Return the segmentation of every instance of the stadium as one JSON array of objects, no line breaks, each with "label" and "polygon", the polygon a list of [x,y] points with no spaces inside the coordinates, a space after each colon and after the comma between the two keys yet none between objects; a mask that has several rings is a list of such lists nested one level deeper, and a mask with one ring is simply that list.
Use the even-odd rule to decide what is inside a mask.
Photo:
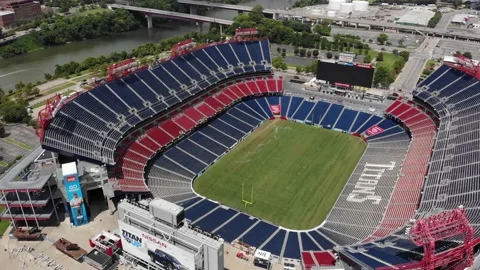
[{"label": "stadium", "polygon": [[[472,265],[480,237],[478,146],[479,130],[478,104],[480,68],[468,59],[459,58],[456,64],[442,66],[419,84],[412,96],[399,97],[380,115],[352,109],[339,104],[284,94],[283,78],[273,73],[269,39],[257,38],[255,29],[238,29],[232,40],[199,46],[190,40],[174,45],[172,56],[149,67],[135,66],[132,59],[111,67],[107,81],[86,92],[47,102],[46,108],[40,112],[37,130],[44,148],[68,156],[107,166],[114,193],[120,197],[159,198],[183,207],[187,226],[215,239],[254,250],[271,252],[273,263],[292,262],[306,269],[325,266],[339,266],[339,261],[357,269],[463,269]],[[195,268],[202,269],[202,262],[196,262]]]}]

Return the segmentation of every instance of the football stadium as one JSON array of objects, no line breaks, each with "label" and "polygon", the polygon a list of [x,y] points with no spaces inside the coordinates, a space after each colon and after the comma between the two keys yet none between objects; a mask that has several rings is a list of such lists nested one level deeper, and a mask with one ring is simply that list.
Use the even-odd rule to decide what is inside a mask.
[{"label": "football stadium", "polygon": [[[271,264],[289,263],[300,269],[463,269],[472,265],[480,242],[479,130],[480,66],[468,59],[457,57],[457,62],[442,65],[418,85],[412,94],[399,97],[383,112],[360,111],[342,104],[286,93],[283,77],[273,70],[270,43],[267,38],[257,37],[257,30],[238,28],[233,39],[211,44],[196,44],[192,39],[176,44],[170,56],[150,66],[136,65],[133,58],[111,66],[107,79],[87,91],[49,100],[39,115],[37,130],[43,148],[64,156],[106,166],[114,196],[123,200],[117,204],[124,256],[147,269],[223,269],[223,243],[257,255],[254,264],[268,269]],[[156,249],[145,247],[147,240],[157,245]],[[373,78],[356,78],[368,82]],[[144,254],[134,248],[144,248]]]}]

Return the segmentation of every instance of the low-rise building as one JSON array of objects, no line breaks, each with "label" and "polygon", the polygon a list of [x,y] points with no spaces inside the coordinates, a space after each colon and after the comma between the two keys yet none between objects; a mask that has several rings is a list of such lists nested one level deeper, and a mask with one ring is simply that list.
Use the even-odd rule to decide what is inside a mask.
[{"label": "low-rise building", "polygon": [[[41,15],[42,14],[41,5],[40,1],[28,0],[2,0],[0,3],[0,12],[5,11],[14,13],[14,21],[17,21],[33,19]],[[3,27],[8,27],[7,25]]]},{"label": "low-rise building", "polygon": [[13,11],[4,11],[0,10],[0,28],[7,28],[11,26],[15,20],[15,16]]}]

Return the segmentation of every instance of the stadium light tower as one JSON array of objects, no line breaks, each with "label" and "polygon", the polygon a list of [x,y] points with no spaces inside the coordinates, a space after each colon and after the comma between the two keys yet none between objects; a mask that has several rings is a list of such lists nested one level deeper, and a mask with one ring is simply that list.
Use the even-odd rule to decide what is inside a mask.
[{"label": "stadium light tower", "polygon": [[[480,242],[480,238],[474,239],[473,229],[466,216],[463,205],[456,209],[447,211],[419,220],[414,221],[408,232],[408,238],[417,246],[423,246],[424,256],[421,262],[410,263],[399,265],[395,265],[395,269],[412,269],[433,270],[446,265],[450,270],[462,270],[472,265],[474,260],[474,246]],[[463,242],[457,246],[438,253],[436,253],[436,243],[439,241],[453,239],[458,240],[463,238]],[[390,267],[382,267],[376,269],[379,270],[393,269]]]}]

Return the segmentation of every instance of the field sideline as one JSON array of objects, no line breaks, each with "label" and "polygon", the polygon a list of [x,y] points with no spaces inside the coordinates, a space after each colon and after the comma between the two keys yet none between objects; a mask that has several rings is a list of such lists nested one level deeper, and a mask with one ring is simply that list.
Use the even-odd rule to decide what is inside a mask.
[{"label": "field sideline", "polygon": [[[326,217],[366,148],[366,144],[361,139],[334,131],[314,127],[290,121],[274,120],[265,123],[210,168],[194,182],[194,188],[196,192],[213,200],[271,222],[286,228],[299,230],[310,229],[320,224]],[[250,189],[254,188],[254,205],[246,207],[242,202],[242,183],[245,183],[246,197],[250,198]]]}]

